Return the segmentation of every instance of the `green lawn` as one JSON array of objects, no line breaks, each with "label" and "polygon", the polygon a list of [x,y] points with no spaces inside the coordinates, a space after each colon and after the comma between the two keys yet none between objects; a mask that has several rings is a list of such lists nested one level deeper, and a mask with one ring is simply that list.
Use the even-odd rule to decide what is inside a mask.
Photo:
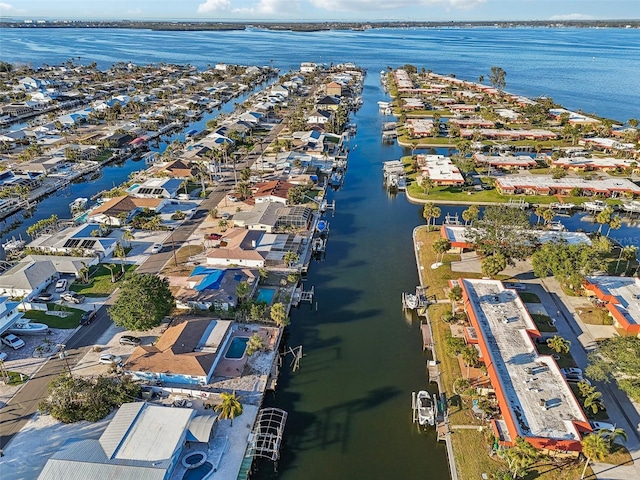
[{"label": "green lawn", "polygon": [[[114,290],[120,286],[122,280],[120,263],[116,263],[117,267],[114,270],[114,275],[120,276],[119,280],[113,283],[110,271],[106,268],[104,264],[99,264],[95,267],[92,267],[92,271],[90,275],[90,283],[86,285],[77,282],[70,285],[69,289],[87,297],[100,297],[109,296]],[[124,264],[125,273],[134,271],[138,266],[130,264]]]},{"label": "green lawn", "polygon": [[541,314],[530,314],[540,332],[557,332],[557,328],[551,323],[551,317]]},{"label": "green lawn", "polygon": [[113,153],[113,151],[109,149],[107,149],[93,159],[95,161],[102,162],[107,160],[112,157]]},{"label": "green lawn", "polygon": [[27,381],[29,377],[26,375],[22,375],[22,378],[20,372],[8,371],[7,370],[8,377],[9,375],[9,381],[6,383],[9,385],[19,385]]},{"label": "green lawn", "polygon": [[70,312],[70,315],[65,317],[61,317],[54,315],[50,315],[42,311],[38,311],[32,310],[25,312],[24,317],[39,323],[43,323],[47,325],[51,328],[66,329],[76,328],[79,324],[80,318],[84,312],[83,310],[53,303],[50,303],[46,305],[50,311],[63,311]]}]

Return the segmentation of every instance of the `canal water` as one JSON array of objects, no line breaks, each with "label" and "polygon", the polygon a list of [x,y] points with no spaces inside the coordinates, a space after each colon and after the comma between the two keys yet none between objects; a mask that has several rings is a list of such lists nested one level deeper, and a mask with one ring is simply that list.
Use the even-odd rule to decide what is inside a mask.
[{"label": "canal water", "polygon": [[344,186],[328,198],[336,201],[335,216],[328,215],[330,232],[325,259],[311,264],[304,288],[315,287],[314,304],[292,311],[287,346],[304,346],[299,370],[292,372],[290,366],[291,355],[285,358],[277,392],[267,398],[267,404],[285,409],[289,414],[278,475],[274,474],[270,464],[261,464],[257,478],[301,479],[373,479],[418,478],[448,478],[448,470],[444,445],[437,443],[434,428],[422,434],[412,422],[411,392],[427,388],[426,361],[418,324],[406,319],[401,307],[401,292],[414,290],[419,283],[411,239],[413,226],[424,223],[420,207],[407,203],[403,196],[390,197],[382,185],[382,161],[400,158],[402,148],[382,144],[380,136],[383,118],[378,112],[376,101],[384,98],[377,74],[367,76],[363,93],[364,105],[353,119],[359,126],[357,135],[350,141],[351,151]]}]

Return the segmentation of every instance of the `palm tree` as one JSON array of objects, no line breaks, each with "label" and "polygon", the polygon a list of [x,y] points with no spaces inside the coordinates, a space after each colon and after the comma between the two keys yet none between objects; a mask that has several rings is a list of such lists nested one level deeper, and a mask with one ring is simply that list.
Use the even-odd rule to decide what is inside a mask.
[{"label": "palm tree", "polygon": [[428,229],[430,232],[431,220],[440,217],[441,213],[441,209],[431,202],[427,202],[424,206],[423,211],[423,216],[427,221]]},{"label": "palm tree", "polygon": [[585,479],[586,470],[591,460],[602,461],[609,450],[608,443],[602,431],[596,432],[598,433],[586,435],[581,441],[582,451],[586,458],[585,466],[581,475],[581,479]]},{"label": "palm tree", "polygon": [[428,195],[429,190],[435,186],[435,184],[432,179],[425,175],[424,175],[420,177],[419,184],[422,188],[424,193]]},{"label": "palm tree", "polygon": [[507,459],[514,478],[515,478],[522,473],[534,463],[540,454],[533,446],[521,437],[517,437],[514,447],[509,448],[506,452]]},{"label": "palm tree", "polygon": [[547,346],[551,349],[558,353],[568,353],[570,349],[571,342],[558,335],[556,335],[547,340]]},{"label": "palm tree", "polygon": [[547,206],[542,205],[538,205],[535,209],[534,213],[535,213],[537,217],[537,222],[535,223],[539,224],[541,217],[543,217],[544,213],[547,208]]},{"label": "palm tree", "polygon": [[614,215],[616,216],[612,216],[609,222],[609,227],[606,236],[608,237],[612,229],[616,230],[620,228],[622,225],[622,221],[619,215]]},{"label": "palm tree", "polygon": [[601,211],[596,215],[595,221],[600,224],[600,226],[597,233],[601,233],[602,226],[610,222],[613,211],[609,206],[607,206]]},{"label": "palm tree", "polygon": [[[628,271],[631,260],[636,259],[638,251],[638,246],[634,245],[627,245],[621,249],[620,257],[627,262],[625,269],[625,272]],[[617,266],[616,269],[617,271]]]},{"label": "palm tree", "polygon": [[469,376],[469,371],[470,367],[476,365],[479,360],[479,354],[477,349],[472,345],[467,345],[461,352],[462,359],[467,367],[467,379]]},{"label": "palm tree", "polygon": [[251,356],[254,353],[263,349],[264,347],[264,342],[261,336],[257,335],[258,334],[253,334],[249,339],[247,346],[247,355]]},{"label": "palm tree", "polygon": [[124,247],[118,242],[115,247],[114,252],[114,256],[115,256],[120,259],[121,271],[123,275],[124,273],[124,262],[126,258],[126,251]]},{"label": "palm tree", "polygon": [[436,257],[437,262],[441,262],[443,257],[445,253],[451,249],[451,243],[448,239],[442,238],[438,238],[432,245],[433,250],[437,255],[437,259]]},{"label": "palm tree", "polygon": [[231,426],[233,423],[233,419],[238,416],[242,414],[243,410],[242,404],[240,401],[240,397],[236,396],[235,389],[232,393],[222,392],[220,396],[222,400],[222,403],[214,406],[214,410],[219,412],[219,418],[224,419],[231,419]]},{"label": "palm tree", "polygon": [[286,309],[283,303],[278,302],[271,306],[270,313],[270,317],[275,323],[278,327],[285,327],[290,324],[290,319],[286,315]]},{"label": "palm tree", "polygon": [[462,217],[465,222],[465,226],[469,223],[473,224],[473,222],[477,220],[479,215],[479,207],[476,205],[472,205],[467,209],[462,212]]},{"label": "palm tree", "polygon": [[78,272],[80,276],[81,280],[84,284],[88,284],[89,282],[89,268],[86,262],[83,261],[81,262],[82,266]]},{"label": "palm tree", "polygon": [[622,438],[625,442],[626,441],[628,440],[628,436],[625,430],[621,428],[617,427],[619,428],[614,428],[614,430],[608,430],[607,433],[609,444],[610,449],[612,448],[615,441],[618,437]]},{"label": "palm tree", "polygon": [[453,287],[449,290],[448,297],[449,299],[452,303],[452,311],[455,315],[456,307],[456,303],[462,299],[462,291],[461,286],[457,285]]},{"label": "palm tree", "polygon": [[600,392],[594,391],[584,399],[583,406],[584,404],[585,409],[591,409],[594,415],[600,410],[604,410],[604,405],[601,399],[602,393]]},{"label": "palm tree", "polygon": [[116,280],[115,279],[114,271],[117,267],[117,265],[115,264],[108,264],[104,266],[110,271],[111,277],[111,282],[114,283],[115,283]]},{"label": "palm tree", "polygon": [[546,208],[542,213],[542,216],[545,221],[545,224],[548,225],[552,221],[555,216],[555,212],[550,208]]},{"label": "palm tree", "polygon": [[124,230],[122,237],[122,239],[128,243],[128,247],[131,248],[131,241],[135,239],[134,235],[133,234],[130,230]]}]

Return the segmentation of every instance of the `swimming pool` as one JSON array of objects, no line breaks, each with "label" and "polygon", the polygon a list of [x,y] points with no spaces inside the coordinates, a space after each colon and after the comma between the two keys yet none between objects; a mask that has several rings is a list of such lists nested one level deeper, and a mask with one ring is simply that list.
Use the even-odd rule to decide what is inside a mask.
[{"label": "swimming pool", "polygon": [[257,293],[256,302],[263,302],[269,304],[267,305],[271,305],[272,302],[275,294],[276,293],[276,289],[272,288],[259,288]]},{"label": "swimming pool", "polygon": [[247,347],[248,337],[234,337],[231,342],[225,354],[225,359],[241,359],[244,355]]},{"label": "swimming pool", "polygon": [[205,478],[213,468],[213,466],[210,462],[206,462],[201,465],[192,469],[188,469],[183,476],[181,480],[199,480]]}]

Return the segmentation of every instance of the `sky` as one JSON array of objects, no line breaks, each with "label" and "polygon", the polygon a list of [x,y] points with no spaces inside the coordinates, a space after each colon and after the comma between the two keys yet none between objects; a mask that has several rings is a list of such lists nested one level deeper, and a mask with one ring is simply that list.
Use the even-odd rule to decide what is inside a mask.
[{"label": "sky", "polygon": [[390,21],[396,20],[435,21],[537,20],[640,19],[640,0],[88,0],[0,0],[0,16],[35,19],[160,20],[241,21]]}]

